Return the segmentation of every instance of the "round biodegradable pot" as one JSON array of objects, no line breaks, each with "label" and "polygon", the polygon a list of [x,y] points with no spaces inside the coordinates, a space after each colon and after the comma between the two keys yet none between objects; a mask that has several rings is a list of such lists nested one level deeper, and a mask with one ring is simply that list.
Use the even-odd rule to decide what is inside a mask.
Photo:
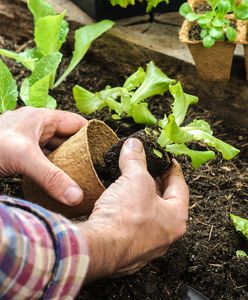
[{"label": "round biodegradable pot", "polygon": [[190,29],[193,24],[187,21],[184,22],[180,30],[179,37],[181,41],[187,45],[189,49],[194,60],[195,64],[199,77],[205,80],[218,81],[225,81],[229,80],[230,76],[233,57],[236,44],[240,43],[243,44],[246,36],[246,22],[244,21],[236,20],[237,30],[237,37],[235,42],[224,42],[220,41],[216,42],[214,46],[210,48],[204,48],[202,41],[193,41],[189,39],[188,34]]},{"label": "round biodegradable pot", "polygon": [[23,180],[23,189],[26,199],[30,201],[38,204],[48,209],[61,214],[69,218],[72,218],[90,214],[96,201],[101,195],[105,189],[105,188],[98,176],[94,166],[105,168],[104,155],[112,145],[118,142],[118,138],[111,128],[101,121],[95,120],[90,120],[80,131],[70,138],[54,151],[48,157],[52,162],[66,173],[81,187],[84,192],[84,199],[82,203],[76,206],[70,207],[59,202],[49,196],[37,185],[28,178],[26,176]]}]

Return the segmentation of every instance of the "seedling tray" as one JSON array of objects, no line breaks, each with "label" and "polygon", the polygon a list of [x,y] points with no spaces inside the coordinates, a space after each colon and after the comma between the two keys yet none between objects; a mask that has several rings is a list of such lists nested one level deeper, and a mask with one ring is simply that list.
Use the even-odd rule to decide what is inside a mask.
[{"label": "seedling tray", "polygon": [[[131,5],[124,9],[119,6],[112,6],[108,0],[71,0],[90,16],[96,20],[100,20],[105,18],[114,19],[112,20],[123,18],[139,15],[143,15],[146,14],[146,9],[147,3],[138,3],[133,6]],[[177,11],[182,3],[185,1],[180,0],[178,1],[172,1],[168,5],[164,3],[159,4],[152,12],[159,12],[161,13]]]}]

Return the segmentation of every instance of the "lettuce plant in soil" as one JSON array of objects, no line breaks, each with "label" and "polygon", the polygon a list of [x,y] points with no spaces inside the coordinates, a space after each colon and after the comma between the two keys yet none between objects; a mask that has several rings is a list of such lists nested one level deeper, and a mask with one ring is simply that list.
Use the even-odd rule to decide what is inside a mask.
[{"label": "lettuce plant in soil", "polygon": [[[60,77],[57,76],[59,66],[63,57],[60,49],[65,42],[69,31],[69,26],[65,18],[65,11],[59,14],[55,12],[52,6],[43,0],[28,0],[27,4],[30,11],[33,15],[34,21],[34,34],[35,48],[27,49],[25,51],[18,53],[4,49],[0,49],[0,55],[13,59],[20,63],[32,73],[22,83],[20,91],[20,97],[25,105],[36,107],[45,107],[54,109],[57,105],[56,100],[48,92],[60,85],[73,70],[83,58],[93,41],[112,27],[114,23],[108,20],[104,20],[98,23],[92,24],[79,28],[75,33],[75,42],[74,49],[71,60],[69,64]],[[0,113],[10,109],[15,109],[17,103],[18,95],[16,84],[5,64],[1,60],[0,67],[0,77],[1,81],[0,92]]]},{"label": "lettuce plant in soil", "polygon": [[[107,106],[115,119],[121,118],[125,115],[131,116],[135,122],[146,124],[151,126],[133,134],[131,136],[139,139],[143,142],[148,162],[148,169],[153,177],[159,176],[169,165],[171,156],[186,155],[190,157],[193,167],[198,168],[203,164],[215,158],[215,153],[211,150],[204,151],[191,149],[192,143],[196,142],[219,151],[225,159],[230,160],[239,153],[239,150],[213,136],[213,133],[207,121],[195,119],[187,125],[183,125],[186,115],[189,106],[198,102],[197,97],[184,92],[180,82],[171,79],[165,74],[151,61],[147,66],[146,73],[141,67],[128,78],[122,87],[112,88],[108,87],[104,90],[96,93],[92,93],[83,88],[78,86],[74,87],[74,96],[76,100],[77,106],[81,112],[88,114]],[[166,91],[172,96],[173,100],[170,115],[165,115],[162,120],[157,120],[151,113],[148,108],[147,99],[152,96],[164,94]],[[105,156],[105,162],[112,177],[112,181],[119,177],[120,173],[118,166],[118,159],[121,148],[126,138],[113,145]]]},{"label": "lettuce plant in soil", "polygon": [[[234,214],[230,214],[230,216],[232,220],[237,232],[241,233],[246,239],[248,242],[248,219],[243,218],[235,215]],[[239,257],[244,257],[248,258],[248,253],[242,250],[237,250],[236,255]]]}]

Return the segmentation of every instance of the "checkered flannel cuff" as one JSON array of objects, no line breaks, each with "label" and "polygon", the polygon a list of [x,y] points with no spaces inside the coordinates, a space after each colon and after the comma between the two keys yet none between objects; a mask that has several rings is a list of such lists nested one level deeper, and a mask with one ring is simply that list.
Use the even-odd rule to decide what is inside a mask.
[{"label": "checkered flannel cuff", "polygon": [[82,234],[74,224],[60,215],[53,213],[37,205],[24,201],[4,196],[0,196],[0,217],[1,223],[0,234],[0,278],[1,282],[0,293],[6,299],[35,299],[39,298],[46,299],[74,299],[80,288],[86,275],[89,262],[87,247],[85,240]]}]

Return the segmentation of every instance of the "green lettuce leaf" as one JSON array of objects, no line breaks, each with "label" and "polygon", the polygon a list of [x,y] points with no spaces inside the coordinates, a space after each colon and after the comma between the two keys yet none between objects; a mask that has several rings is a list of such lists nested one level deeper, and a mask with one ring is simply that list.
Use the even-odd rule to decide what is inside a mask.
[{"label": "green lettuce leaf", "polygon": [[38,58],[39,57],[34,57],[32,49],[29,49],[23,52],[19,53],[3,49],[0,49],[0,55],[2,55],[8,58],[13,59],[21,64],[31,71],[33,71],[35,67],[35,63],[37,62]]},{"label": "green lettuce leaf", "polygon": [[88,50],[94,40],[98,38],[100,36],[114,25],[114,22],[113,22],[109,20],[103,20],[103,21],[85,26],[79,29],[75,32],[75,44],[74,49],[73,56],[69,65],[62,76],[59,79],[55,84],[54,87],[57,87],[60,83],[64,81],[65,79],[72,71],[82,59]]},{"label": "green lettuce leaf", "polygon": [[21,87],[21,91],[20,95],[24,103],[27,105],[35,107],[43,107],[56,108],[56,102],[53,98],[48,95],[49,89],[53,84],[54,75],[58,67],[62,57],[62,53],[56,52],[51,54],[40,59],[30,77],[26,78],[23,83]]},{"label": "green lettuce leaf", "polygon": [[148,108],[148,104],[146,103],[140,103],[132,105],[132,110],[131,108],[130,116],[132,116],[134,120],[137,124],[144,124],[149,125],[151,126],[156,124],[157,122],[156,118],[154,117]]},{"label": "green lettuce leaf", "polygon": [[233,222],[236,229],[236,231],[237,231],[241,233],[248,239],[248,219],[242,218],[233,214],[230,214],[230,216]]},{"label": "green lettuce leaf", "polygon": [[245,251],[239,250],[236,251],[236,256],[239,257],[243,257],[248,258],[248,255]]},{"label": "green lettuce leaf", "polygon": [[188,142],[192,140],[192,136],[188,133],[180,128],[176,122],[175,117],[172,113],[168,118],[168,120],[167,124],[162,130],[160,135],[158,139],[158,142],[161,147],[165,147],[168,145],[173,143],[182,144],[186,142]]},{"label": "green lettuce leaf", "polygon": [[35,22],[40,18],[48,16],[52,16],[57,14],[56,13],[52,6],[50,4],[43,0],[28,0],[27,3],[29,9],[33,15]]},{"label": "green lettuce leaf", "polygon": [[[228,144],[216,138],[212,135],[212,131],[208,123],[203,120],[195,120],[188,125],[184,127],[179,127],[175,120],[175,116],[173,114],[168,117],[166,126],[162,128],[160,135],[158,139],[160,146],[167,149],[168,145],[174,144],[184,144],[188,142],[197,141],[203,142],[206,145],[210,146],[214,148],[218,151],[222,153],[223,157],[228,160],[232,159],[235,156],[239,153],[239,150]],[[198,151],[200,153],[202,152]]]},{"label": "green lettuce leaf", "polygon": [[129,92],[134,90],[140,86],[144,80],[145,78],[146,73],[142,67],[139,67],[137,71],[130,76],[128,77],[123,86],[125,88],[129,91]]},{"label": "green lettuce leaf", "polygon": [[181,125],[184,120],[189,106],[198,102],[198,97],[184,93],[180,82],[177,83],[169,86],[169,90],[174,99],[174,101],[172,105],[172,112],[178,125]]},{"label": "green lettuce leaf", "polygon": [[55,52],[59,51],[66,38],[68,31],[68,23],[64,20],[65,12],[54,16],[49,16],[43,17],[38,19],[35,26],[35,40],[38,51],[44,56],[48,55]]},{"label": "green lettuce leaf", "polygon": [[77,85],[73,88],[73,93],[75,101],[76,101],[76,105],[80,112],[81,112],[88,115],[107,106],[109,109],[115,111],[118,115],[122,114],[122,112],[121,103],[120,103],[114,100],[121,96],[122,90],[122,88],[120,88],[106,89],[95,94]]},{"label": "green lettuce leaf", "polygon": [[139,103],[148,98],[155,95],[163,95],[168,89],[170,85],[176,82],[175,80],[171,79],[165,74],[151,61],[147,66],[146,75],[143,82],[137,90],[136,90],[131,99],[131,104],[135,104]]},{"label": "green lettuce leaf", "polygon": [[187,2],[186,2],[182,4],[179,9],[179,14],[184,17],[186,17],[186,15],[193,12],[191,7],[189,3]]},{"label": "green lettuce leaf", "polygon": [[8,110],[14,110],[16,107],[18,95],[18,92],[16,83],[11,74],[7,66],[0,60],[0,112],[2,113]]},{"label": "green lettuce leaf", "polygon": [[215,148],[218,151],[222,153],[223,157],[227,160],[229,160],[236,156],[240,151],[234,147],[212,136],[212,132],[209,130],[209,126],[205,121],[201,120],[194,120],[194,121],[185,127],[180,128],[185,132],[186,132],[192,136],[192,141],[200,141],[211,147]]},{"label": "green lettuce leaf", "polygon": [[157,7],[157,5],[163,2],[166,2],[168,5],[169,1],[170,0],[147,0],[147,5],[146,12],[150,12],[152,9]]},{"label": "green lettuce leaf", "polygon": [[248,3],[242,2],[241,4],[236,7],[235,12],[235,17],[238,19],[243,20],[247,20],[248,18]]},{"label": "green lettuce leaf", "polygon": [[101,110],[104,106],[105,108],[106,104],[104,100],[98,97],[93,93],[77,85],[73,87],[73,95],[76,102],[76,105],[80,112],[81,112],[88,115],[98,110]]},{"label": "green lettuce leaf", "polygon": [[171,144],[166,147],[166,151],[169,152],[174,155],[186,155],[190,157],[192,164],[192,166],[196,169],[197,169],[202,165],[211,160],[215,158],[215,153],[212,151],[198,151],[189,149],[185,144]]},{"label": "green lettuce leaf", "polygon": [[135,4],[135,0],[110,0],[110,1],[113,6],[118,5],[124,8],[125,8],[129,5],[133,5]]}]

